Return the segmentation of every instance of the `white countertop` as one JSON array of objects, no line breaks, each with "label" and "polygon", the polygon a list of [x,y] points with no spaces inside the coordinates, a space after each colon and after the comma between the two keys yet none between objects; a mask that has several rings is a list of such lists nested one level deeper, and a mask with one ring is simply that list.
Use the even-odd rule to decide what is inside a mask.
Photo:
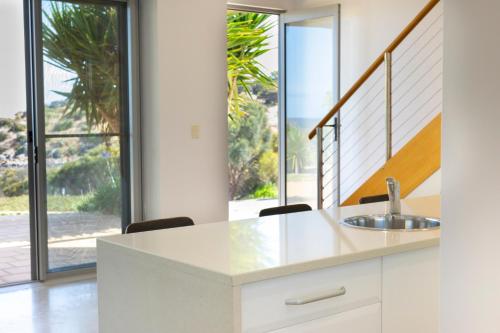
[{"label": "white countertop", "polygon": [[[206,277],[212,277],[221,282],[236,285],[358,261],[413,250],[439,245],[440,231],[372,231],[352,228],[341,225],[339,220],[350,216],[377,213],[385,213],[386,203],[373,204],[331,209],[237,221],[206,224],[189,227],[107,237],[98,239],[98,244],[109,246],[128,251],[135,251],[154,256],[175,268]],[[440,198],[436,196],[402,200],[402,212],[408,214],[440,217]]]}]

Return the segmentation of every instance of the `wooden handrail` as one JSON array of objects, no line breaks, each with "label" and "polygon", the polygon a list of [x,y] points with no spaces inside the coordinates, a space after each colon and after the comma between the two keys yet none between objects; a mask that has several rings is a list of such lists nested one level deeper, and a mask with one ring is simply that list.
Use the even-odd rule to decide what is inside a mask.
[{"label": "wooden handrail", "polygon": [[358,90],[378,68],[384,61],[384,55],[387,53],[392,53],[431,11],[441,0],[431,0],[405,28],[374,62],[354,84],[342,97],[339,101],[328,113],[315,127],[308,135],[309,139],[313,139],[316,134],[316,128],[324,127],[328,122],[345,104]]}]

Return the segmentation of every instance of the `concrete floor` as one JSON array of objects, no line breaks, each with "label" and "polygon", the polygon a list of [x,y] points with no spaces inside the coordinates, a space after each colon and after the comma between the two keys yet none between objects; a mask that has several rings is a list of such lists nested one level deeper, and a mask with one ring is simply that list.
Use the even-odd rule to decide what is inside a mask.
[{"label": "concrete floor", "polygon": [[95,276],[89,275],[76,278],[59,280],[43,283],[33,283],[10,287],[0,288],[0,332],[11,333],[98,333],[97,290]]}]

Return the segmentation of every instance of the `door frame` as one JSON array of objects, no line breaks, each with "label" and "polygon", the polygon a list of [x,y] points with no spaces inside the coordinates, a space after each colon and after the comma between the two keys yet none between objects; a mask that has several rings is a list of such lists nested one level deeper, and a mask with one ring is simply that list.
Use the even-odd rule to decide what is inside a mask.
[{"label": "door frame", "polygon": [[[333,90],[336,95],[333,100],[337,101],[340,97],[340,58],[341,36],[340,31],[341,9],[340,4],[321,7],[288,11],[280,15],[279,22],[280,26],[279,31],[279,92],[278,96],[279,112],[278,122],[279,134],[279,199],[280,205],[287,205],[287,187],[286,144],[287,140],[286,133],[286,25],[312,19],[317,19],[331,16],[334,20],[334,30],[333,34],[334,38],[333,44],[338,48],[333,52],[334,58],[332,61],[334,70],[332,74],[334,79],[334,85]],[[337,152],[337,159],[340,159],[340,139],[337,143],[338,147]],[[338,167],[337,173],[341,172]],[[338,116],[340,122],[340,112]]]},{"label": "door frame", "polygon": [[[30,211],[31,272],[32,280],[41,281],[67,276],[95,272],[96,264],[92,263],[60,269],[49,272],[48,253],[48,232],[46,166],[44,110],[44,84],[42,30],[42,0],[24,0],[26,76],[27,97],[28,159]],[[122,34],[120,40],[121,54],[120,65],[122,69],[121,105],[125,110],[120,137],[121,151],[127,154],[121,158],[120,165],[122,172],[122,206],[129,208],[122,213],[122,232],[131,221],[139,221],[143,219],[142,190],[140,102],[139,11],[138,0],[63,0],[64,2],[114,5],[118,7]]]}]

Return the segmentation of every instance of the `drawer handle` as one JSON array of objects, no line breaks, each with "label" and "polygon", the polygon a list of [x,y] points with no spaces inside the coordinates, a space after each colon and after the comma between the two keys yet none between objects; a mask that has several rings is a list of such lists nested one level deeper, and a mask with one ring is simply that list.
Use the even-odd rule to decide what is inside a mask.
[{"label": "drawer handle", "polygon": [[338,297],[342,296],[346,294],[346,287],[342,287],[338,289],[328,293],[308,296],[297,298],[293,298],[285,300],[285,304],[288,305],[294,306],[299,305],[303,305],[312,303],[324,300]]}]

